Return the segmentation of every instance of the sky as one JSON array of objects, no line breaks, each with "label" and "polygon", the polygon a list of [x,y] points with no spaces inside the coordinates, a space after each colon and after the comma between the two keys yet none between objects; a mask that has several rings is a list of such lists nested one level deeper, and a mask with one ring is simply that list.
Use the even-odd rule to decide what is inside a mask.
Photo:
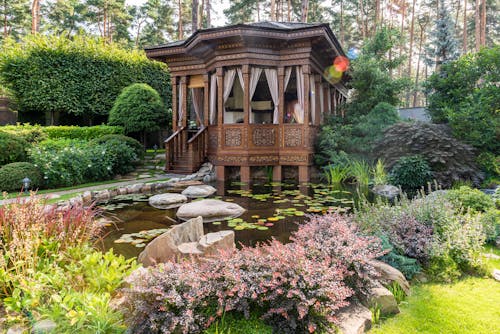
[{"label": "sky", "polygon": [[[229,0],[217,0],[212,2],[213,11],[212,16],[212,26],[221,26],[225,25],[225,18],[223,14],[223,10],[229,7]],[[129,5],[141,5],[147,1],[148,0],[126,0],[126,4]]]}]

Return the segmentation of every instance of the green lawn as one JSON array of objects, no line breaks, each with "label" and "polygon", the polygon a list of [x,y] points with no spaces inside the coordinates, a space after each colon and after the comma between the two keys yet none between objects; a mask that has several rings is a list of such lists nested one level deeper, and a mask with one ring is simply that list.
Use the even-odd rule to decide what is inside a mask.
[{"label": "green lawn", "polygon": [[[400,306],[401,313],[389,319],[383,320],[371,330],[370,334],[380,333],[387,334],[437,333],[442,334],[489,334],[500,333],[500,283],[490,278],[469,277],[453,284],[424,284],[413,286],[411,296]],[[493,260],[488,264],[499,269],[498,260]],[[489,248],[488,252],[500,253],[499,249]]]}]

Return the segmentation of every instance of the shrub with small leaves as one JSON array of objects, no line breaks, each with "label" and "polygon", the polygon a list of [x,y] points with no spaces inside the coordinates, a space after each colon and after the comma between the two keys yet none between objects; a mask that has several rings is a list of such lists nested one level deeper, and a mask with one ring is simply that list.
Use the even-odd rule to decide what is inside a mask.
[{"label": "shrub with small leaves", "polygon": [[471,209],[477,212],[484,212],[490,209],[495,207],[492,197],[477,189],[473,189],[467,186],[461,186],[460,188],[447,191],[446,195],[447,199],[451,201],[456,207],[459,207],[466,211],[466,210]]},{"label": "shrub with small leaves", "polygon": [[92,143],[97,144],[102,144],[110,140],[117,140],[122,142],[126,144],[133,149],[139,160],[144,158],[144,146],[138,141],[133,138],[124,135],[116,134],[110,134],[108,135],[101,136],[93,140]]},{"label": "shrub with small leaves", "polygon": [[401,157],[392,168],[389,177],[392,184],[398,185],[407,190],[414,190],[426,185],[426,184],[432,180],[432,174],[428,163],[419,155]]},{"label": "shrub with small leaves", "polygon": [[0,132],[0,149],[1,147],[0,156],[0,166],[10,163],[24,161],[26,158],[26,151],[28,147],[28,143],[23,139],[15,135],[1,131]]},{"label": "shrub with small leaves", "polygon": [[41,185],[42,181],[41,175],[39,169],[31,163],[25,162],[16,162],[5,165],[0,168],[0,191],[5,191],[9,192],[14,191],[21,191],[23,184],[22,180],[26,177],[30,179],[30,190],[36,189]]}]

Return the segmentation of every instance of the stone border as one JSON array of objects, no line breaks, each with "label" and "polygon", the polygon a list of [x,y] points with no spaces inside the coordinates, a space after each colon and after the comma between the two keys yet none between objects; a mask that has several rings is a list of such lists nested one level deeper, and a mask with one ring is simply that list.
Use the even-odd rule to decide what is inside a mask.
[{"label": "stone border", "polygon": [[198,172],[179,178],[173,178],[167,181],[154,183],[137,183],[113,189],[108,189],[97,191],[86,191],[68,200],[59,202],[56,204],[58,208],[67,209],[73,206],[83,205],[86,206],[93,204],[106,202],[119,195],[138,194],[148,194],[156,192],[160,190],[171,189],[177,188],[182,186],[186,186],[211,182],[216,180],[215,169],[211,163],[208,162],[203,164]]}]

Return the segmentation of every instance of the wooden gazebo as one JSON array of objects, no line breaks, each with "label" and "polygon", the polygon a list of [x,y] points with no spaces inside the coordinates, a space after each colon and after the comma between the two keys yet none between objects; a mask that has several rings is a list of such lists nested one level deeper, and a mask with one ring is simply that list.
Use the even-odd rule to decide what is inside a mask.
[{"label": "wooden gazebo", "polygon": [[224,180],[227,166],[240,166],[241,181],[246,182],[250,180],[251,166],[273,166],[273,180],[282,180],[282,166],[297,166],[300,183],[309,181],[315,138],[325,114],[337,112],[337,106],[346,99],[347,91],[342,80],[332,80],[323,74],[337,56],[344,56],[342,49],[328,25],[320,24],[263,22],[251,24],[241,24],[198,31],[186,40],[145,48],[148,58],[166,62],[170,70],[172,83],[173,135],[165,141],[167,153],[166,171],[193,172],[207,159],[216,166],[217,179]]}]

